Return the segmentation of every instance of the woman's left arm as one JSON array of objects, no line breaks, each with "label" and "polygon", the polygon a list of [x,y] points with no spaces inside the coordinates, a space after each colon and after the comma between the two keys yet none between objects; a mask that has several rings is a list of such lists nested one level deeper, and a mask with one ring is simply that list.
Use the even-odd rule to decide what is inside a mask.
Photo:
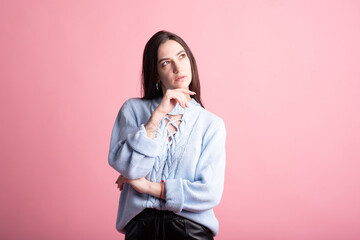
[{"label": "woman's left arm", "polygon": [[120,191],[122,190],[125,183],[127,183],[131,185],[136,191],[140,193],[144,193],[163,199],[165,199],[166,193],[165,187],[165,183],[151,182],[146,179],[147,178],[132,179],[128,179],[122,175],[120,175],[115,183],[117,184]]},{"label": "woman's left arm", "polygon": [[183,210],[194,212],[198,212],[208,210],[213,208],[219,204],[222,194],[224,185],[225,169],[225,160],[226,156],[225,151],[226,129],[223,120],[219,119],[214,121],[207,132],[204,137],[203,148],[196,170],[195,181],[191,181],[187,179],[168,179],[166,182],[166,205],[167,209],[177,213]]}]

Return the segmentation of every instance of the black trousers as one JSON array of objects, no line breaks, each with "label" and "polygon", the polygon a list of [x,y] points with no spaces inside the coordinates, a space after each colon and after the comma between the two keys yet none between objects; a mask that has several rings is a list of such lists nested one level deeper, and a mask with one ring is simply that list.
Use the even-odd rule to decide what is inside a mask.
[{"label": "black trousers", "polygon": [[125,230],[126,228],[125,240],[213,240],[213,236],[211,231],[209,229],[202,225],[177,215],[170,211],[162,211],[154,209],[146,209],[136,216],[126,225]]}]

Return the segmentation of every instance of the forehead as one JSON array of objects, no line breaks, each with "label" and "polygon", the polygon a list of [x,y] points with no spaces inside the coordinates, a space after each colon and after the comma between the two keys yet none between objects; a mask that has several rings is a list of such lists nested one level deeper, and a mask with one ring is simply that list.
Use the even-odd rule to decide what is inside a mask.
[{"label": "forehead", "polygon": [[165,58],[169,58],[174,56],[184,49],[179,43],[173,40],[167,40],[167,41],[161,44],[158,49],[158,59]]}]

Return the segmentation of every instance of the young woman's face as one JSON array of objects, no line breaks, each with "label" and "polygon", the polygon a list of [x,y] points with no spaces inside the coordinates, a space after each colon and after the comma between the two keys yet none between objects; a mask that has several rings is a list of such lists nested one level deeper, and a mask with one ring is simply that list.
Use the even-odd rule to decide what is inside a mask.
[{"label": "young woman's face", "polygon": [[157,70],[161,84],[163,92],[164,92],[168,89],[174,89],[179,88],[188,89],[192,79],[190,59],[188,57],[183,47],[177,42],[173,40],[168,40],[160,45],[158,49],[158,53]]}]

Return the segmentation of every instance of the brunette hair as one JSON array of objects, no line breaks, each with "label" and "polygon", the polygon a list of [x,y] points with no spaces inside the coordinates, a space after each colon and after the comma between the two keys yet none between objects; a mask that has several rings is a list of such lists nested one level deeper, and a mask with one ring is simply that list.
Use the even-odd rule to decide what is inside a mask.
[{"label": "brunette hair", "polygon": [[186,53],[189,58],[191,65],[192,79],[188,89],[197,93],[191,97],[203,106],[201,101],[200,88],[200,84],[196,61],[190,49],[183,39],[173,33],[166,31],[159,31],[151,37],[145,46],[143,54],[142,75],[143,99],[152,99],[164,96],[163,95],[163,91],[156,89],[156,85],[158,78],[157,66],[158,56],[158,49],[160,45],[168,40],[173,40],[179,43],[184,49]]}]

